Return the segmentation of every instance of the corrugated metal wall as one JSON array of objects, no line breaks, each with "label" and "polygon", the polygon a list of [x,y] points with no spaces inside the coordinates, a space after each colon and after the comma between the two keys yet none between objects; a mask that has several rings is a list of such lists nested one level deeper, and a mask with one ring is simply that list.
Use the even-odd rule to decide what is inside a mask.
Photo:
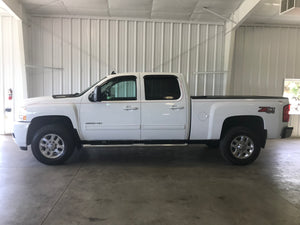
[{"label": "corrugated metal wall", "polygon": [[[233,72],[231,86],[232,94],[239,95],[267,95],[282,96],[283,90],[284,78],[300,78],[300,28],[292,27],[274,27],[252,26],[245,26],[239,28],[236,33]],[[291,116],[291,124],[294,128],[293,136],[300,136],[300,117],[295,115]]]},{"label": "corrugated metal wall", "polygon": [[[18,105],[23,99],[23,97],[27,97],[25,92],[28,91],[22,87],[26,85],[25,75],[23,42],[21,41],[23,40],[21,21],[11,16],[5,16],[0,16],[0,134],[11,133],[15,114],[15,109]],[[8,99],[8,89],[12,89],[13,93],[12,100]],[[11,109],[10,113],[8,110]],[[5,113],[5,108],[7,110]]]},{"label": "corrugated metal wall", "polygon": [[[171,21],[159,21],[89,18],[75,18],[61,17],[33,17],[28,32],[28,43],[29,56],[27,62],[28,89],[30,97],[63,93],[79,92],[114,70],[118,72],[152,71],[163,72],[182,72],[191,86],[191,93],[195,93],[195,72],[222,71],[223,67],[223,50],[224,40],[223,25],[213,24],[202,24]],[[222,94],[223,77],[216,73],[214,82],[212,78],[207,79],[207,94],[212,94],[210,86],[215,85],[215,94]],[[204,87],[199,83],[203,82],[200,77],[197,81],[199,91],[196,93],[201,93]]]}]

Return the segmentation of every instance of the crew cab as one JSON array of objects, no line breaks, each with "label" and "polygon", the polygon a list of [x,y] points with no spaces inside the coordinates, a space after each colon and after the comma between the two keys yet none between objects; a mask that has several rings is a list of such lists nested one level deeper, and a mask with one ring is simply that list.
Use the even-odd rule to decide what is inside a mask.
[{"label": "crew cab", "polygon": [[291,136],[293,127],[288,127],[289,115],[289,103],[287,98],[279,97],[231,96],[190,96],[183,74],[171,73],[127,73],[125,74],[109,75],[81,93],[26,99],[20,110],[19,119],[15,124],[13,136],[20,149],[26,150],[30,145],[33,155],[41,162],[47,164],[60,164],[66,161],[71,155],[76,147],[80,147],[88,145],[133,144],[191,144],[196,143],[215,144],[219,146],[222,156],[231,163],[241,165],[252,163],[259,155],[260,149],[264,147],[267,138],[286,138]]}]

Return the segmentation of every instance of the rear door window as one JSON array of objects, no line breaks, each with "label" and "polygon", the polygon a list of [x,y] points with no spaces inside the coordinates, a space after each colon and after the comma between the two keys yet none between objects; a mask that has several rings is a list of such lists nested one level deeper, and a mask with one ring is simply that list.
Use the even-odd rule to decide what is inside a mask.
[{"label": "rear door window", "polygon": [[145,99],[148,100],[174,100],[179,99],[181,95],[178,80],[176,76],[168,75],[146,75],[145,77],[144,75],[145,95]]}]

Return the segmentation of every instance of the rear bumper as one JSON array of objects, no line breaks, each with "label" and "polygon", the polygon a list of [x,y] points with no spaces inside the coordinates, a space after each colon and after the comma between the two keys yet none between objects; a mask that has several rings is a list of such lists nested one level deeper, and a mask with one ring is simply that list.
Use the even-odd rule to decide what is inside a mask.
[{"label": "rear bumper", "polygon": [[14,140],[19,147],[23,150],[27,150],[27,142],[26,144],[27,134],[28,128],[30,123],[28,122],[15,122],[14,127],[13,136]]},{"label": "rear bumper", "polygon": [[281,134],[281,138],[287,138],[291,136],[293,129],[293,127],[284,127],[282,130]]}]

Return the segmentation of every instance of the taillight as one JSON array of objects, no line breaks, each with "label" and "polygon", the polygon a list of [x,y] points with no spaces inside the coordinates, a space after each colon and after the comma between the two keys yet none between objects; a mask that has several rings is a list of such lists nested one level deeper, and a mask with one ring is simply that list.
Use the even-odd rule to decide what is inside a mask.
[{"label": "taillight", "polygon": [[289,122],[289,118],[290,104],[286,105],[283,107],[283,122]]}]

